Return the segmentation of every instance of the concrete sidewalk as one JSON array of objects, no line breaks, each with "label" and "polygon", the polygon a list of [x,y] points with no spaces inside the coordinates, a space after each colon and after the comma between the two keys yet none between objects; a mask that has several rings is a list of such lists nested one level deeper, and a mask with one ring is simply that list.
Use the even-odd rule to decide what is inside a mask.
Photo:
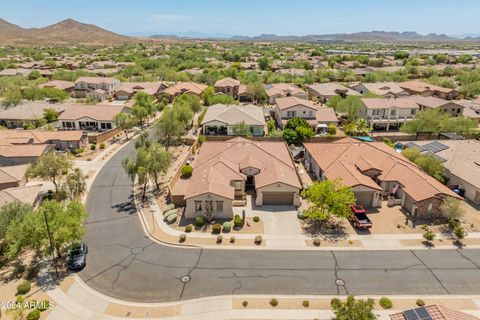
[{"label": "concrete sidewalk", "polygon": [[[274,297],[263,295],[244,295],[220,296],[168,303],[133,303],[112,298],[95,291],[87,285],[77,276],[74,275],[68,277],[59,285],[46,290],[47,295],[55,302],[55,307],[46,319],[53,320],[86,320],[101,319],[108,320],[133,318],[142,319],[202,320],[223,319],[324,319],[332,319],[333,312],[328,309],[329,302],[334,296],[274,296],[280,302],[277,308],[269,306],[268,301]],[[415,299],[422,298],[429,304],[438,303],[449,307],[458,309],[476,316],[480,316],[480,296],[431,296],[427,297],[409,296],[393,296],[394,307],[397,302],[403,309],[378,310],[374,312],[380,320],[389,320],[388,315],[402,310],[410,304],[413,308]],[[303,300],[309,300],[311,305],[308,309],[301,305]],[[241,301],[247,301],[255,307],[241,307]],[[293,301],[297,301],[296,307],[291,307]],[[377,301],[381,297],[372,297]]]}]

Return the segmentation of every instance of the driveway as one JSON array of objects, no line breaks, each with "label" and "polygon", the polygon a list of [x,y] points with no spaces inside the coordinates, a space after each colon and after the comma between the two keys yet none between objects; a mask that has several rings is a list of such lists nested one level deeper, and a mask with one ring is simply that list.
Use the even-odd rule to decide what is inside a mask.
[{"label": "driveway", "polygon": [[131,143],[112,157],[97,175],[87,199],[87,208],[90,214],[87,222],[85,239],[90,249],[86,268],[79,275],[88,285],[105,294],[120,299],[142,302],[173,301],[222,294],[347,294],[480,294],[480,250],[362,251],[306,251],[230,250],[182,248],[163,245],[153,242],[145,236],[132,201],[132,183],[121,166],[121,161],[134,149]]}]

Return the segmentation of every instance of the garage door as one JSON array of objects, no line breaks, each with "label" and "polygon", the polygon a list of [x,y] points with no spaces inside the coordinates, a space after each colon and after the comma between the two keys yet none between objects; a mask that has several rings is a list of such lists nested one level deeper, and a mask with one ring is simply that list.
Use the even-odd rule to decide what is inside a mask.
[{"label": "garage door", "polygon": [[263,204],[266,205],[293,205],[293,199],[294,193],[286,192],[282,193],[278,192],[264,192],[263,195]]},{"label": "garage door", "polygon": [[356,203],[362,205],[366,207],[371,207],[373,194],[372,192],[355,192],[356,200],[357,198]]}]

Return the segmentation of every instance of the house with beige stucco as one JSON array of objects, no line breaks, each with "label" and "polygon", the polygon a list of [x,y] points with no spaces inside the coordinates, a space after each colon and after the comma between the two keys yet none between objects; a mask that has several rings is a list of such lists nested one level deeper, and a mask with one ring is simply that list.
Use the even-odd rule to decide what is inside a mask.
[{"label": "house with beige stucco", "polygon": [[202,144],[197,157],[192,163],[193,173],[188,182],[184,196],[185,208],[185,218],[192,219],[199,215],[212,215],[218,219],[231,219],[233,215],[233,206],[246,206],[246,192],[252,192],[255,206],[276,205],[299,206],[301,184],[294,164],[286,144],[281,141],[253,141],[243,138],[234,138],[226,141],[208,141]]}]

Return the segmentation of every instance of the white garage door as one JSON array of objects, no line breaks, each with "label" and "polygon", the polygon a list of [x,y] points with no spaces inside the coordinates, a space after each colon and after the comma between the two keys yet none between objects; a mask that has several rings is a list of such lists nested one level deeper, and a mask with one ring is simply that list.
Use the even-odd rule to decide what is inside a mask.
[{"label": "white garage door", "polygon": [[263,195],[263,204],[266,205],[293,205],[293,201],[294,193],[288,192],[264,192]]},{"label": "white garage door", "polygon": [[372,192],[357,192],[353,193],[355,194],[357,200],[356,201],[357,204],[362,205],[366,207],[371,207],[373,194]]}]

